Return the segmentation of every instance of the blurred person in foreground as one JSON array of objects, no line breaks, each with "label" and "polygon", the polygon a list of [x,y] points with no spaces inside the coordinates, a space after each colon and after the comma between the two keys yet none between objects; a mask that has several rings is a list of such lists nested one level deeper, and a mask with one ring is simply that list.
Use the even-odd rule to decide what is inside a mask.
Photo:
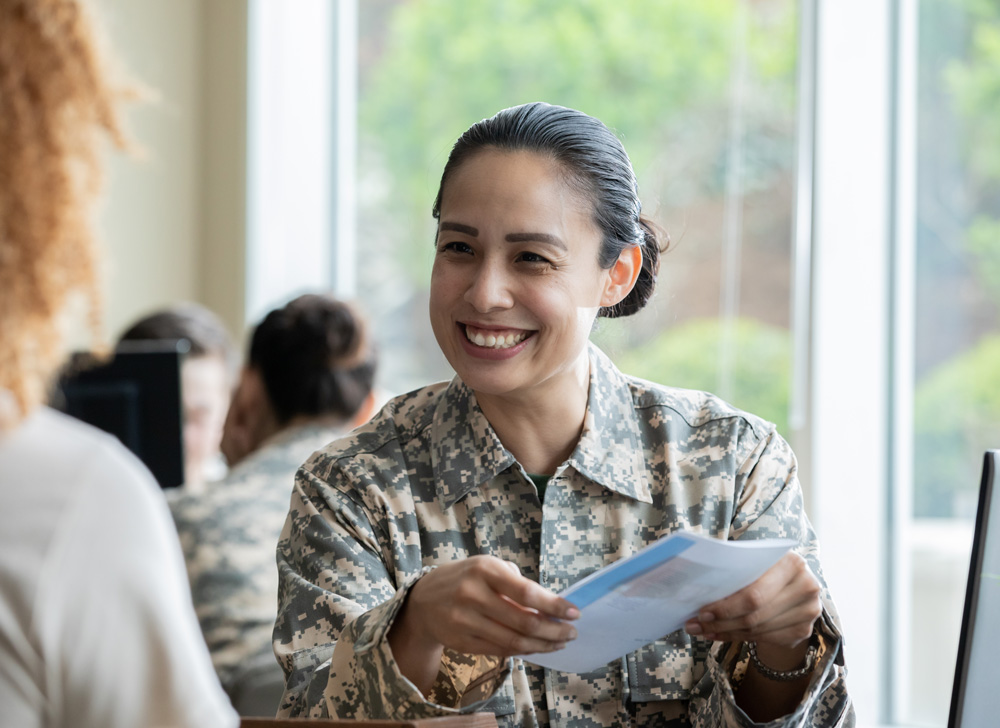
[{"label": "blurred person in foreground", "polygon": [[185,340],[189,346],[181,367],[181,397],[183,414],[184,477],[183,490],[195,493],[203,490],[207,482],[218,480],[225,475],[226,467],[220,447],[226,414],[229,406],[237,360],[236,349],[223,323],[214,312],[196,303],[185,302],[152,313],[131,324],[118,341],[140,341]]},{"label": "blurred person in foreground", "polygon": [[64,359],[66,318],[80,303],[87,303],[91,338],[100,345],[101,297],[97,280],[99,258],[91,228],[93,205],[100,185],[102,136],[124,147],[117,106],[124,92],[110,81],[85,6],[73,0],[0,0],[0,342],[0,646],[0,726],[142,727],[146,726],[236,726],[238,721],[214,675],[191,607],[178,543],[157,484],[145,468],[113,438],[43,406],[50,379]]},{"label": "blurred person in foreground", "polygon": [[271,635],[277,611],[277,574],[274,551],[286,516],[295,472],[310,455],[364,421],[371,415],[376,358],[363,320],[351,306],[326,295],[307,294],[268,314],[253,331],[247,360],[226,419],[222,448],[232,468],[222,481],[209,484],[204,493],[182,495],[170,503],[184,551],[195,608],[218,675],[241,715],[275,715],[282,691],[284,676],[272,652]]}]

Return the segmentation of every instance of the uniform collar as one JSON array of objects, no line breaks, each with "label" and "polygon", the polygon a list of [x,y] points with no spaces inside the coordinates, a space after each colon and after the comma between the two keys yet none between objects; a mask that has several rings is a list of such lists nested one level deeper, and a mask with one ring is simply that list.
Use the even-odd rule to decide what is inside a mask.
[{"label": "uniform collar", "polygon": [[616,493],[647,503],[652,503],[649,484],[646,477],[645,453],[631,388],[628,381],[601,350],[595,344],[590,344],[591,371],[588,405],[581,439],[567,463],[591,480]]},{"label": "uniform collar", "polygon": [[[630,388],[627,381],[606,356],[592,343],[590,349],[591,372],[588,405],[581,439],[566,463],[586,477],[615,492],[643,502],[651,503],[649,486],[646,479],[643,447]],[[505,448],[479,407],[474,393],[456,376],[436,404],[432,425],[431,454],[437,489],[444,508],[449,508],[466,494],[492,479],[517,462],[512,454]]]},{"label": "uniform collar", "polygon": [[473,392],[456,375],[436,404],[432,424],[432,461],[439,496],[445,509],[449,508],[462,497],[517,462],[512,454],[505,448],[479,407]]}]

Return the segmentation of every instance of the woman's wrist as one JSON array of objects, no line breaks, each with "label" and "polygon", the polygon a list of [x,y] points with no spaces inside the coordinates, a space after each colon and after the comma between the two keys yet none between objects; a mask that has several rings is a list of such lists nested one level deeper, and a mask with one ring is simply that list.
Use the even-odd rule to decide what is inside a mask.
[{"label": "woman's wrist", "polygon": [[[769,651],[766,646],[751,642],[747,642],[750,663],[757,672],[767,679],[777,681],[792,681],[800,679],[810,674],[815,664],[817,656],[817,648],[813,642],[809,641],[805,645],[804,651],[801,647],[790,650],[785,650],[781,648],[773,648]],[[764,657],[760,656],[763,651]]]},{"label": "woman's wrist", "polygon": [[419,586],[419,579],[411,588],[398,612],[395,616],[386,637],[392,655],[401,673],[408,679],[415,684],[422,694],[428,694],[437,676],[443,653],[443,645],[430,636],[430,631],[423,628],[413,607],[413,593]]},{"label": "woman's wrist", "polygon": [[746,643],[749,660],[749,666],[762,676],[775,681],[793,681],[810,674],[822,655],[820,648],[822,643],[818,630],[818,623],[814,623],[812,633],[808,639],[791,648],[782,647],[774,644],[751,642]]}]

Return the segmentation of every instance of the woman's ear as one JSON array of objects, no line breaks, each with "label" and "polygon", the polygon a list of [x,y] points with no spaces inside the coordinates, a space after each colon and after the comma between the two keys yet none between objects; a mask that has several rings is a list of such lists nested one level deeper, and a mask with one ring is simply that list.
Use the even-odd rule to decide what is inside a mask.
[{"label": "woman's ear", "polygon": [[604,307],[611,307],[623,300],[631,291],[635,284],[642,268],[642,251],[640,245],[634,245],[623,250],[608,273],[605,286],[600,305]]},{"label": "woman's ear", "polygon": [[375,413],[377,409],[377,403],[374,391],[370,391],[368,395],[362,403],[355,415],[350,419],[349,427],[352,429],[366,423]]},{"label": "woman's ear", "polygon": [[254,368],[244,367],[237,387],[232,397],[223,430],[221,449],[229,465],[233,466],[257,449],[263,441],[277,430],[274,414],[260,373]]}]

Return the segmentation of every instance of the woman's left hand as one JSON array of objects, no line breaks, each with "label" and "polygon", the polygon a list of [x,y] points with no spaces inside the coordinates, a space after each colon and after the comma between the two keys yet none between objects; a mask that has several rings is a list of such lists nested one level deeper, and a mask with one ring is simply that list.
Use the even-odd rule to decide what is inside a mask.
[{"label": "woman's left hand", "polygon": [[730,596],[701,608],[697,616],[686,623],[685,628],[688,633],[716,641],[752,641],[787,649],[797,648],[812,635],[814,623],[822,613],[821,586],[804,559],[796,553],[790,552],[752,584]]}]

